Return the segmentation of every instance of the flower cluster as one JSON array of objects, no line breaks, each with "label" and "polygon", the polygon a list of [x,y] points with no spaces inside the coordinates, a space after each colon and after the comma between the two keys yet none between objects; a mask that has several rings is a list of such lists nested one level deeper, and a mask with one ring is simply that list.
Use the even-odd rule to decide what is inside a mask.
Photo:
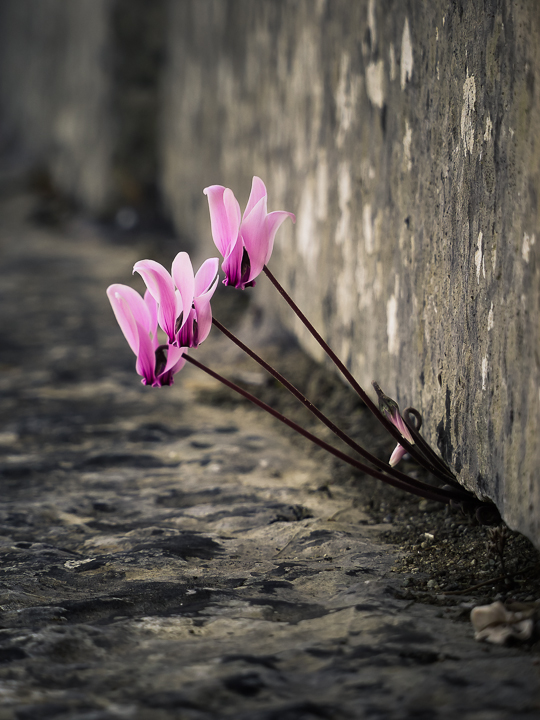
[{"label": "flower cluster", "polygon": [[[185,364],[185,355],[189,348],[195,348],[205,340],[212,326],[211,300],[218,284],[218,258],[207,259],[195,275],[189,255],[181,251],[174,259],[170,273],[160,263],[149,259],[141,260],[134,265],[133,271],[140,274],[147,288],[144,299],[129,286],[114,284],[108,288],[107,293],[117,320],[132,350],[137,358],[136,369],[144,384],[155,386],[172,385],[174,376]],[[295,222],[294,214],[283,211],[267,213],[267,190],[262,180],[254,176],[251,192],[245,212],[241,218],[239,203],[230,189],[216,185],[204,189],[209,201],[212,237],[223,258],[224,284],[240,288],[252,286],[270,257],[278,228],[288,216]],[[166,343],[160,343],[157,337],[158,325],[166,336]]]},{"label": "flower cluster", "polygon": [[[156,387],[172,384],[174,376],[188,361],[250,400],[302,435],[358,470],[394,486],[425,498],[448,503],[470,501],[445,463],[420,436],[421,416],[414,408],[406,408],[403,417],[396,402],[383,393],[377,383],[373,383],[379,399],[378,408],[269,270],[267,263],[271,255],[277,230],[288,217],[295,223],[295,215],[285,211],[267,212],[267,188],[259,177],[254,177],[248,202],[243,215],[232,190],[219,185],[208,186],[203,192],[208,198],[212,237],[223,258],[224,284],[242,289],[253,286],[262,271],[366,405],[398,443],[388,463],[383,462],[342,431],[285,378],[236,337],[212,316],[211,301],[218,284],[218,258],[206,259],[195,274],[189,255],[185,252],[177,253],[170,271],[154,260],[146,259],[135,263],[133,270],[141,276],[147,288],[144,297],[127,285],[112,284],[107,291],[115,315],[130,347],[136,356],[136,368],[144,384]],[[198,347],[207,337],[213,324],[274,377],[339,438],[371,465],[349,456],[317,437],[254,396],[188,355],[189,349]],[[402,472],[395,467],[406,453],[446,484],[442,487],[435,487]],[[158,338],[158,333],[164,334],[163,343]]]}]

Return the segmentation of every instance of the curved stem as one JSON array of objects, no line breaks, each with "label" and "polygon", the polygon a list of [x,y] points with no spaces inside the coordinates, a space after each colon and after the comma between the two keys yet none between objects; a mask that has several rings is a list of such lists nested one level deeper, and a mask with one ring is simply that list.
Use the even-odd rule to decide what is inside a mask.
[{"label": "curved stem", "polygon": [[[415,408],[409,407],[403,411],[403,419],[418,447],[425,457],[429,458],[432,463],[436,466],[445,477],[446,481],[460,488],[460,486],[442,458],[437,455],[431,447],[419,433],[422,422],[422,416]],[[410,416],[415,418],[417,424],[415,425]]]},{"label": "curved stem", "polygon": [[407,482],[403,482],[387,475],[380,471],[372,468],[359,461],[352,458],[323,441],[248,392],[188,355],[182,355],[186,360],[258,406],[312,442],[336,457],[359,470],[397,488],[421,497],[448,504],[451,500],[469,498],[469,494],[438,488],[416,481],[421,487],[411,485]]},{"label": "curved stem", "polygon": [[443,481],[447,481],[448,473],[441,474],[437,467],[416,448],[404,438],[399,431],[379,410],[351,373],[305,316],[265,264],[263,271],[270,281],[332,361],[373,414],[398,443],[402,445],[413,458],[423,467]]},{"label": "curved stem", "polygon": [[392,467],[366,450],[339,428],[310,401],[291,383],[280,373],[244,343],[216,319],[212,318],[213,325],[277,380],[311,412],[346,444],[380,470],[401,481],[420,488],[425,487],[423,483]]}]

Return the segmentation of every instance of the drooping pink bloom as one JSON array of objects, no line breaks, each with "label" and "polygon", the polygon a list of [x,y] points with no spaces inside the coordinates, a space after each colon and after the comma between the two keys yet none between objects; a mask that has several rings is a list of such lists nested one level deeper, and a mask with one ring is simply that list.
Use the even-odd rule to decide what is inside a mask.
[{"label": "drooping pink bloom", "polygon": [[[414,440],[409,430],[400,413],[397,404],[392,401],[395,406],[386,416],[399,431],[404,438],[412,445],[414,445]],[[389,460],[390,466],[394,467],[399,463],[407,451],[402,445],[398,443],[393,451]]]},{"label": "drooping pink bloom", "polygon": [[406,453],[406,449],[401,445],[397,444],[393,452],[392,453],[388,462],[391,467],[395,467],[401,460]]},{"label": "drooping pink bloom", "polygon": [[217,286],[218,260],[214,258],[205,260],[195,276],[189,254],[182,252],[175,257],[172,266],[172,275],[160,264],[152,260],[144,260],[136,263],[132,271],[140,273],[151,295],[157,303],[157,318],[159,325],[167,335],[169,344],[180,347],[196,347],[205,340],[211,330],[212,318],[210,302]]},{"label": "drooping pink bloom", "polygon": [[[412,445],[414,445],[414,440],[409,429],[401,416],[398,404],[391,398],[384,393],[375,381],[372,384],[378,396],[379,404],[379,410],[399,431],[404,438]],[[403,446],[398,443],[393,452],[389,460],[389,464],[393,467],[399,463],[407,451]]]},{"label": "drooping pink bloom", "polygon": [[208,196],[213,241],[224,258],[222,268],[226,276],[224,284],[243,289],[255,285],[255,280],[271,256],[276,232],[287,217],[291,218],[294,224],[296,219],[294,214],[284,211],[267,212],[267,192],[263,180],[254,176],[250,196],[242,218],[239,204],[231,190],[219,185],[208,186],[203,192]]},{"label": "drooping pink bloom", "polygon": [[113,284],[106,290],[114,313],[122,331],[131,349],[137,357],[136,366],[137,373],[142,376],[142,383],[156,387],[173,384],[173,377],[186,363],[183,353],[187,352],[187,348],[164,345],[160,345],[157,336],[157,305],[151,294],[147,291],[143,299],[133,288],[120,284]]}]

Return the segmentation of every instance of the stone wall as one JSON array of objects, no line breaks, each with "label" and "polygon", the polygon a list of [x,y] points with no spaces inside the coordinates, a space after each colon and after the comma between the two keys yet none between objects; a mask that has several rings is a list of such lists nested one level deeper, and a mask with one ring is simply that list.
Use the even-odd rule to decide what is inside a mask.
[{"label": "stone wall", "polygon": [[[536,242],[538,232],[539,152],[540,6],[534,1],[431,2],[316,0],[250,2],[246,0],[199,0],[171,4],[169,72],[166,79],[162,184],[178,227],[210,245],[207,207],[200,190],[207,184],[220,183],[234,188],[241,202],[246,202],[252,174],[263,176],[269,188],[270,208],[297,212],[298,225],[282,227],[271,266],[365,386],[375,379],[403,405],[413,404],[423,412],[425,435],[439,449],[467,487],[496,501],[509,525],[540,541],[539,337],[538,312],[540,286]],[[307,348],[316,352],[301,327],[293,326]],[[258,297],[267,297],[261,280]]]},{"label": "stone wall", "polygon": [[[537,256],[539,172],[538,155],[540,8],[536,0],[409,1],[389,0],[162,0],[152,4],[122,0],[1,0],[0,5],[0,139],[2,155],[17,154],[48,168],[57,187],[98,215],[125,203],[135,204],[159,186],[179,233],[213,254],[204,186],[217,182],[232,187],[243,204],[255,173],[267,182],[270,208],[294,211],[299,220],[280,229],[271,267],[365,386],[375,379],[403,405],[415,405],[424,415],[424,431],[471,490],[496,502],[508,523],[540,542],[540,486],[536,469],[540,463],[539,327],[540,282]],[[308,351],[321,358],[307,335],[284,311],[281,319],[292,327]],[[253,294],[269,309],[279,308],[262,279]]]}]

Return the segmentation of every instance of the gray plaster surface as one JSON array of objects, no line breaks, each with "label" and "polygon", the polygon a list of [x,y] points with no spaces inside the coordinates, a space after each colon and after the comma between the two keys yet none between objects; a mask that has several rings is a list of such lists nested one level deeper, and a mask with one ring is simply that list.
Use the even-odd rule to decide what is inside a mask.
[{"label": "gray plaster surface", "polygon": [[[216,385],[194,368],[185,368],[173,388],[143,388],[134,371],[134,360],[108,306],[104,288],[113,281],[137,284],[129,270],[144,246],[112,243],[91,227],[79,224],[57,232],[28,224],[33,200],[25,196],[1,201],[0,225],[2,328],[1,332],[0,589],[0,720],[96,720],[243,719],[462,718],[480,720],[537,719],[540,704],[537,657],[520,650],[476,644],[469,621],[452,620],[444,609],[399,600],[394,592],[403,582],[390,573],[398,549],[378,542],[378,530],[357,507],[353,488],[331,486],[331,466],[313,457],[257,411],[243,404],[208,404]],[[203,357],[228,373],[235,364],[218,339],[209,339]]]},{"label": "gray plaster surface", "polygon": [[[537,1],[490,0],[415,2],[396,0],[297,0],[251,2],[247,0],[196,0],[170,4],[169,59],[164,85],[163,186],[178,229],[210,245],[207,209],[200,189],[215,182],[233,188],[244,207],[254,173],[268,182],[270,208],[296,212],[298,224],[280,229],[271,267],[365,387],[375,379],[404,407],[411,405],[422,411],[426,435],[469,489],[496,502],[506,522],[540,544],[540,435],[540,325],[540,271],[537,259],[539,177],[538,150],[540,95],[540,7]],[[320,358],[320,351],[301,326],[283,317],[311,353]]]},{"label": "gray plaster surface", "polygon": [[[395,0],[111,0],[1,0],[0,5],[0,154],[15,167],[39,168],[38,179],[95,215],[116,215],[121,224],[162,221],[162,199],[179,235],[213,252],[203,187],[217,183],[232,187],[244,205],[254,173],[267,182],[270,208],[295,211],[299,222],[280,228],[271,267],[365,386],[375,379],[404,406],[413,405],[423,413],[425,433],[469,490],[496,503],[506,522],[540,546],[540,393],[540,266],[538,262],[540,7],[537,0],[434,0],[430,3]],[[281,318],[316,359],[322,356],[303,328],[283,314]],[[273,309],[261,289],[262,306]]]}]

